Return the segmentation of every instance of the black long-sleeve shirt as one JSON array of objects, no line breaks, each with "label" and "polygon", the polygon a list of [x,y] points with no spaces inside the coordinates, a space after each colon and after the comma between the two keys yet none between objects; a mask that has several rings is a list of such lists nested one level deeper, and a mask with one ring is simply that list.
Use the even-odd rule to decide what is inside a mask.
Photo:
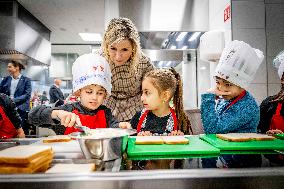
[{"label": "black long-sleeve shirt", "polygon": [[[10,97],[2,93],[0,93],[0,105],[4,110],[7,116],[13,124],[16,129],[17,129],[21,128],[22,124],[22,122],[21,118],[18,113],[16,107],[15,103],[10,99]],[[0,117],[1,120],[3,118],[1,117]]]},{"label": "black long-sleeve shirt", "polygon": [[[92,110],[92,111],[88,110],[79,102],[75,102],[70,104],[65,104],[59,107],[53,108],[42,105],[34,108],[30,111],[28,118],[30,124],[38,126],[51,127],[51,128],[55,125],[60,125],[60,123],[58,120],[54,119],[51,118],[51,114],[53,110],[64,110],[70,112],[71,112],[75,109],[77,109],[79,113],[79,114],[86,115],[95,115],[100,110],[104,110],[107,123],[107,127],[113,128],[117,128],[119,124],[119,123],[113,116],[110,109],[103,105],[99,106],[96,110]],[[61,133],[55,132],[58,134],[62,134],[65,132],[63,131],[59,132]]]},{"label": "black long-sleeve shirt", "polygon": [[[273,100],[273,96],[269,96],[264,100],[263,101],[260,106],[260,121],[258,127],[258,132],[265,133],[269,130],[270,126],[271,120],[273,116],[276,112],[277,107],[278,103],[279,102],[270,102]],[[283,104],[280,113],[284,118],[284,106]]]}]

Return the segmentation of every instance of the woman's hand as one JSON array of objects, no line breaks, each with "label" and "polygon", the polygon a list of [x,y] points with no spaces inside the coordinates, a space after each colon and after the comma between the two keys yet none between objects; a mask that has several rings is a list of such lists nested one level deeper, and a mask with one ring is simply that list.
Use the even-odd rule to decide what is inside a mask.
[{"label": "woman's hand", "polygon": [[268,135],[280,134],[284,134],[283,133],[281,130],[275,129],[277,130],[270,130],[266,132]]},{"label": "woman's hand", "polygon": [[17,129],[17,137],[20,138],[25,138],[25,134],[22,128],[18,128],[20,129]]},{"label": "woman's hand", "polygon": [[139,136],[152,136],[153,134],[149,131],[143,131],[141,132],[140,132],[136,135]]},{"label": "woman's hand", "polygon": [[63,110],[53,110],[51,116],[53,119],[57,119],[60,120],[61,124],[62,125],[66,127],[71,127],[75,125],[76,124],[80,125],[80,126],[82,125],[80,120],[79,116],[74,113],[65,111]]},{"label": "woman's hand", "polygon": [[184,135],[184,133],[179,130],[174,130],[176,131],[172,131],[172,132],[167,135],[169,136],[175,136],[180,135]]},{"label": "woman's hand", "polygon": [[131,129],[132,128],[130,123],[128,122],[120,122],[119,124],[119,128],[126,129]]}]

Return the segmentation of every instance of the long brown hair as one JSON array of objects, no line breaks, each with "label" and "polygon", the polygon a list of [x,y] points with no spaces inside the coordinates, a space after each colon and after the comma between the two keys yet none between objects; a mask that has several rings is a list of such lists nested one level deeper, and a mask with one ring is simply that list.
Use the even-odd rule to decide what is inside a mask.
[{"label": "long brown hair", "polygon": [[279,93],[274,96],[273,95],[273,99],[270,101],[273,102],[277,102],[284,103],[284,73],[282,74],[281,83],[281,89]]},{"label": "long brown hair", "polygon": [[151,81],[153,85],[158,91],[160,93],[164,91],[170,91],[171,95],[171,99],[173,96],[173,102],[176,114],[178,121],[179,128],[178,129],[182,131],[185,134],[193,134],[190,121],[189,120],[185,112],[184,113],[183,100],[183,94],[182,83],[180,75],[176,72],[174,68],[170,68],[172,69],[155,69],[145,74],[144,79],[148,77]]}]

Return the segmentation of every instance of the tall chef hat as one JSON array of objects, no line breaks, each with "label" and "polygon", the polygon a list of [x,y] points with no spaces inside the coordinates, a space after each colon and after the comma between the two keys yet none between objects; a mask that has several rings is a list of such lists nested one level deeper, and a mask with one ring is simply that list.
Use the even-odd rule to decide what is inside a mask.
[{"label": "tall chef hat", "polygon": [[273,62],[274,66],[278,69],[278,74],[281,80],[284,70],[284,50],[282,51],[274,58]]},{"label": "tall chef hat", "polygon": [[249,85],[253,80],[257,70],[262,62],[264,58],[262,51],[253,48],[248,44],[242,41],[234,40],[226,45],[223,51],[220,59],[215,71],[215,75],[232,83],[242,88],[247,89]]},{"label": "tall chef hat", "polygon": [[89,53],[91,54],[85,54],[77,58],[72,67],[73,81],[73,92],[75,93],[80,89],[81,89],[86,86],[94,84],[104,87],[109,95],[111,94],[111,87],[112,89],[111,80],[111,71],[108,63],[105,59],[105,58],[97,54]]}]

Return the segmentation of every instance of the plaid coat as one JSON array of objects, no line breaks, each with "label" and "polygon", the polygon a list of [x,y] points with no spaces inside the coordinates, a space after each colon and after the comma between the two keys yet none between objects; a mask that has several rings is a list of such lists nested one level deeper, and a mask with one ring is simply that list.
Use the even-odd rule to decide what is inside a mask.
[{"label": "plaid coat", "polygon": [[105,105],[112,110],[112,113],[118,121],[129,121],[135,114],[137,112],[142,110],[143,106],[141,102],[141,88],[143,76],[148,72],[154,68],[152,64],[150,63],[150,59],[143,54],[142,55],[139,60],[136,71],[131,68],[131,62],[129,61],[124,64],[120,66],[115,66],[115,64],[111,62],[110,64],[112,75],[112,89],[111,96],[107,100]]}]

